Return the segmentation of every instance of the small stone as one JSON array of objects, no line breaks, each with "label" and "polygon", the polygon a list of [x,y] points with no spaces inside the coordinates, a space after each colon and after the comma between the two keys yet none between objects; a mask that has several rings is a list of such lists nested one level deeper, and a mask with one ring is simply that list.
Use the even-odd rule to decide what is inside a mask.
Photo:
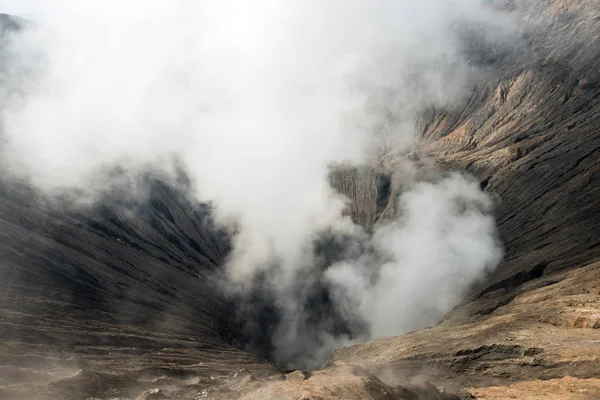
[{"label": "small stone", "polygon": [[169,380],[168,376],[164,375],[162,376],[160,376],[155,378],[150,382],[155,383],[164,382]]},{"label": "small stone", "polygon": [[154,400],[163,399],[164,397],[160,388],[154,388],[145,391],[135,399],[138,400]]},{"label": "small stone", "polygon": [[308,378],[307,374],[301,371],[296,371],[286,374],[286,380],[289,381],[302,381]]},{"label": "small stone", "polygon": [[464,390],[460,392],[459,397],[460,399],[465,400],[472,399],[476,399],[476,395],[475,397],[473,394],[466,390]]},{"label": "small stone", "polygon": [[302,394],[299,400],[322,400],[324,399],[320,396],[315,395],[311,394]]},{"label": "small stone", "polygon": [[230,390],[236,391],[246,387],[251,383],[255,381],[255,379],[252,375],[250,371],[244,368],[242,368],[234,374],[232,378],[228,379],[227,385]]},{"label": "small stone", "polygon": [[240,370],[235,373],[233,377],[240,377],[251,376],[251,372],[247,369],[245,368],[241,368]]}]

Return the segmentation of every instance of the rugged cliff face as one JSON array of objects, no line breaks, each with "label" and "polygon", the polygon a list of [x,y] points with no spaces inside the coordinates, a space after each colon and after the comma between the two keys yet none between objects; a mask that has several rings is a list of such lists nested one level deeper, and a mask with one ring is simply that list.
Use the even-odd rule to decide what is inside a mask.
[{"label": "rugged cliff face", "polygon": [[[158,176],[131,176],[125,192],[120,185],[90,208],[79,206],[65,197],[59,206],[4,172],[0,190],[0,398],[14,399],[49,398],[269,398],[454,398],[421,381],[487,398],[546,398],[548,393],[566,398],[600,395],[599,271],[600,241],[600,134],[600,2],[532,1],[526,13],[533,27],[516,48],[473,52],[473,62],[485,65],[486,74],[464,101],[449,109],[431,109],[424,113],[416,125],[425,140],[420,153],[427,154],[442,169],[467,170],[480,180],[482,189],[498,198],[496,217],[506,252],[504,262],[472,291],[439,325],[409,334],[339,349],[321,373],[285,375],[275,365],[229,345],[240,338],[231,304],[219,288],[220,269],[230,249],[228,235],[213,224],[209,207],[188,199],[189,184],[183,176],[177,183],[165,184]],[[331,176],[335,187],[354,201],[348,212],[366,227],[394,212],[394,161],[380,167],[337,171]],[[14,20],[3,16],[4,26],[15,29]]]},{"label": "rugged cliff face", "polygon": [[487,398],[543,398],[551,393],[558,398],[585,398],[598,394],[597,380],[589,379],[598,375],[598,282],[599,176],[600,121],[599,50],[597,2],[546,2],[535,6],[535,12],[550,30],[531,33],[526,53],[518,56],[518,63],[509,55],[500,61],[502,75],[493,77],[477,88],[466,102],[455,110],[432,110],[424,115],[419,125],[422,133],[429,141],[425,149],[444,167],[468,170],[480,179],[482,189],[498,195],[497,220],[506,252],[504,262],[437,326],[403,336],[341,349],[334,354],[333,359],[396,370],[399,376],[422,374],[452,381],[462,386],[499,386],[526,381],[508,388],[476,389],[472,393]]}]

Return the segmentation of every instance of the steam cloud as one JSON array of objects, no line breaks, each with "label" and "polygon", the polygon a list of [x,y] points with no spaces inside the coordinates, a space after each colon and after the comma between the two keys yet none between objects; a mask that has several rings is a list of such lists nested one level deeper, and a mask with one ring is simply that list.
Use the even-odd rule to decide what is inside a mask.
[{"label": "steam cloud", "polygon": [[[396,216],[367,231],[342,214],[346,200],[332,189],[326,177],[333,163],[363,163],[409,152],[420,144],[413,123],[423,108],[452,106],[480,74],[463,54],[465,30],[472,29],[488,43],[508,43],[514,27],[508,15],[481,0],[392,1],[388,0],[278,1],[274,0],[234,1],[159,0],[155,1],[0,1],[3,10],[35,21],[5,48],[4,74],[2,167],[50,193],[76,188],[90,195],[106,186],[105,171],[117,165],[134,171],[150,167],[168,173],[180,162],[194,181],[198,200],[212,202],[221,223],[236,222],[235,244],[227,268],[230,291],[241,296],[259,288],[268,292],[281,314],[272,337],[275,356],[283,364],[315,366],[339,344],[400,333],[435,322],[459,300],[469,286],[502,258],[491,213],[492,202],[471,178],[456,173],[421,182],[408,176],[398,199]],[[315,316],[306,305],[315,285],[326,286],[329,306],[350,325],[336,333],[329,315]],[[314,246],[322,232],[349,239],[341,253],[321,267]]]}]

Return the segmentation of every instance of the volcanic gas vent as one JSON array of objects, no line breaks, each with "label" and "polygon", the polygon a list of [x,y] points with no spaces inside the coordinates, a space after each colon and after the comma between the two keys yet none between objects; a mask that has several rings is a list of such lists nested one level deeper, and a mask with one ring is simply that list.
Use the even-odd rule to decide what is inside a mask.
[{"label": "volcanic gas vent", "polygon": [[310,243],[312,267],[294,273],[294,286],[283,296],[275,281],[266,274],[280,269],[281,265],[271,265],[268,272],[257,274],[251,287],[243,292],[234,292],[228,295],[231,310],[227,338],[228,342],[253,354],[272,360],[284,368],[306,368],[311,369],[319,367],[339,344],[349,340],[369,337],[369,326],[360,315],[349,313],[339,307],[332,296],[333,288],[325,275],[331,265],[365,255],[371,250],[367,236],[342,234],[331,231],[323,231]]},{"label": "volcanic gas vent", "polygon": [[[331,168],[329,179],[331,186],[346,199],[342,218],[337,224],[313,233],[303,245],[304,250],[300,259],[285,260],[275,257],[255,271],[250,281],[238,282],[226,280],[225,292],[230,298],[232,320],[229,327],[228,341],[240,348],[269,359],[286,368],[315,368],[321,365],[334,350],[342,345],[407,331],[436,322],[454,301],[464,295],[472,282],[497,263],[502,254],[490,211],[494,203],[481,189],[478,181],[463,174],[442,172],[423,159],[412,157],[397,157],[394,173],[363,165],[336,165]],[[433,299],[426,294],[435,288],[439,296]],[[419,268],[429,268],[431,275],[422,275]],[[431,245],[438,249],[434,253],[427,250]]]}]

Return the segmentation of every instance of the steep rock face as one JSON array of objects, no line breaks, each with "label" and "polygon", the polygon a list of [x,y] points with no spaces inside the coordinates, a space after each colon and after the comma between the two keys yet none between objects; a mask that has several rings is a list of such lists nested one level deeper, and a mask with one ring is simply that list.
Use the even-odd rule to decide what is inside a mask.
[{"label": "steep rock face", "polygon": [[[570,393],[575,398],[588,395],[570,390],[571,385],[589,388],[589,393],[597,393],[597,382],[588,379],[600,375],[600,339],[597,320],[600,310],[598,303],[600,240],[600,179],[600,62],[600,21],[596,15],[600,6],[597,1],[559,2],[531,2],[528,16],[537,19],[537,29],[529,32],[524,54],[509,54],[495,61],[497,66],[477,87],[466,101],[452,109],[427,111],[417,125],[426,139],[425,149],[443,168],[467,170],[480,179],[482,188],[498,198],[497,221],[506,252],[504,262],[483,281],[474,287],[468,299],[458,306],[437,326],[394,338],[385,339],[338,350],[331,358],[360,364],[373,370],[388,369],[403,377],[424,374],[441,383],[480,387],[471,391],[487,398],[502,398],[518,392],[518,398],[543,398],[543,393]],[[518,381],[527,381],[512,390],[504,386]],[[551,384],[540,383],[537,379],[553,379]],[[569,375],[580,382],[563,380]]]},{"label": "steep rock face", "polygon": [[600,20],[589,16],[598,10],[598,2],[547,2],[543,8],[540,3],[529,13],[537,12],[545,23],[531,33],[528,53],[521,64],[512,62],[502,65],[504,75],[494,80],[490,79],[477,89],[460,110],[432,112],[423,118],[421,130],[429,142],[427,149],[442,164],[452,168],[464,168],[479,177],[483,188],[498,197],[497,220],[506,251],[505,262],[480,286],[484,294],[501,288],[511,291],[524,281],[564,269],[585,265],[600,256],[600,238],[597,233],[600,226],[600,204],[597,200],[599,188],[600,116],[600,62]]},{"label": "steep rock face", "polygon": [[178,189],[151,178],[143,178],[139,183],[148,196],[145,202],[128,202],[125,194],[116,192],[92,208],[56,207],[25,185],[6,179],[0,185],[0,380],[0,398],[30,398],[29,388],[57,381],[81,368],[87,373],[124,373],[116,379],[81,376],[76,379],[76,390],[68,386],[47,386],[35,394],[40,398],[77,398],[106,395],[108,390],[120,390],[140,379],[150,381],[158,377],[187,375],[201,377],[233,373],[241,366],[249,366],[259,374],[277,370],[270,365],[228,345],[224,339],[231,310],[223,298],[215,275],[229,248],[228,236],[213,225],[208,206],[190,203]]},{"label": "steep rock face", "polygon": [[[598,156],[600,141],[597,131],[600,114],[598,110],[600,89],[595,83],[600,76],[578,73],[565,65],[555,64],[522,71],[505,79],[495,87],[485,88],[483,97],[474,102],[477,106],[463,114],[458,126],[449,128],[452,115],[437,115],[431,119],[437,121],[423,130],[428,138],[439,137],[427,147],[438,160],[453,167],[463,167],[478,176],[486,190],[498,195],[501,201],[498,207],[497,220],[506,249],[506,262],[496,273],[490,282],[503,279],[541,263],[547,264],[547,272],[585,263],[598,255],[598,201]],[[596,71],[599,65],[592,65],[589,70]]]}]

